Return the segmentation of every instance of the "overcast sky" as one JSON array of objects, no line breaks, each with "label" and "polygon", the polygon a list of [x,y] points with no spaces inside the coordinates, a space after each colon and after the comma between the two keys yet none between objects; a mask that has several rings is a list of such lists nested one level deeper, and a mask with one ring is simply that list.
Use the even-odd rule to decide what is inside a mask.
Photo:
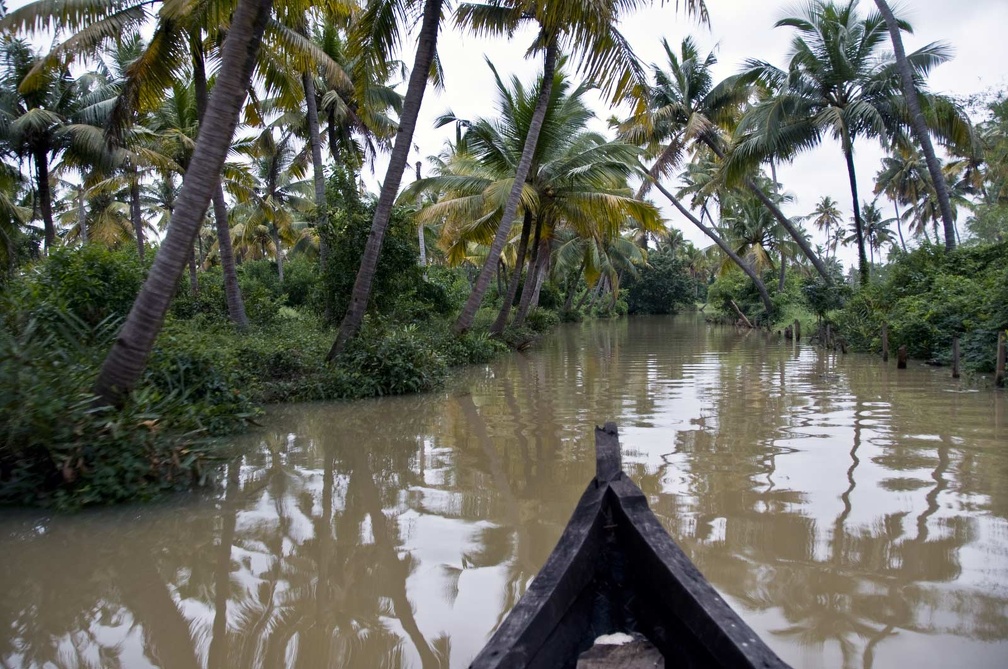
[{"label": "overcast sky", "polygon": [[[684,36],[692,34],[703,54],[715,49],[719,62],[715,69],[716,81],[737,72],[746,58],[759,58],[784,67],[792,30],[772,26],[781,17],[796,14],[794,2],[774,0],[707,0],[711,27],[700,26],[676,9],[674,0],[642,11],[625,20],[620,28],[644,63],[664,62],[660,42],[663,37],[676,47]],[[943,40],[953,46],[955,58],[934,71],[929,80],[932,91],[960,95],[991,88],[1008,89],[1008,2],[1001,0],[913,0],[894,4],[895,12],[914,26],[914,34],[903,36],[908,52],[934,41]],[[439,36],[439,51],[446,79],[444,92],[428,91],[423,104],[411,162],[438,153],[454,128],[432,129],[432,119],[450,108],[461,118],[494,115],[494,83],[483,57],[491,58],[503,76],[516,75],[528,82],[541,70],[541,58],[527,61],[522,57],[534,33],[530,31],[518,35],[510,42],[489,42],[460,34],[449,26]],[[846,216],[851,216],[852,206],[845,165],[838,145],[830,141],[820,149],[807,153],[777,171],[784,188],[797,199],[786,208],[789,215],[803,215],[812,210],[820,196],[829,195],[839,202]],[[869,200],[883,152],[873,140],[862,140],[855,147],[861,197]],[[699,246],[707,246],[710,241],[678,214],[663,206],[666,218]],[[604,120],[612,111],[599,102],[597,113]],[[874,0],[861,0],[861,11],[875,8]],[[856,254],[849,252],[841,257],[852,263]],[[961,232],[965,216],[961,212],[959,224]],[[385,165],[378,168],[380,180]]]},{"label": "overcast sky", "polygon": [[[746,58],[759,58],[784,67],[792,30],[772,27],[780,17],[797,14],[796,3],[788,0],[707,0],[711,26],[701,26],[676,9],[676,0],[668,0],[628,17],[620,27],[645,65],[665,61],[659,44],[663,37],[676,47],[685,35],[692,35],[702,53],[717,51],[716,81],[737,72]],[[932,91],[962,96],[990,89],[1008,90],[1008,0],[905,0],[891,4],[899,16],[911,22],[915,34],[903,36],[908,52],[934,41],[943,40],[952,46],[956,57],[933,72],[929,81]],[[494,62],[503,77],[517,76],[529,83],[541,69],[541,58],[526,60],[523,56],[535,33],[530,29],[517,34],[510,42],[479,40],[459,33],[448,20],[439,37],[439,52],[445,75],[445,91],[427,90],[409,163],[425,159],[439,152],[455,130],[451,127],[434,130],[432,119],[450,109],[462,118],[494,116],[495,86],[484,56]],[[847,175],[838,144],[828,140],[823,147],[800,156],[793,164],[780,166],[778,177],[786,191],[796,199],[785,210],[791,217],[809,213],[822,195],[832,195],[848,218],[852,211]],[[872,198],[873,179],[884,152],[871,140],[860,140],[855,146],[859,188],[863,200]],[[667,220],[700,246],[708,246],[708,239],[658,198]],[[387,160],[386,156],[376,163],[374,175],[364,175],[373,191],[384,176]],[[603,120],[615,112],[596,97],[596,113]],[[861,0],[861,11],[875,8],[874,0]],[[850,249],[840,257],[850,264],[856,256]],[[402,58],[411,65],[413,59],[412,44]],[[26,4],[26,0],[7,0],[11,9]],[[966,216],[960,212],[960,232]],[[409,169],[403,185],[411,179]]]}]

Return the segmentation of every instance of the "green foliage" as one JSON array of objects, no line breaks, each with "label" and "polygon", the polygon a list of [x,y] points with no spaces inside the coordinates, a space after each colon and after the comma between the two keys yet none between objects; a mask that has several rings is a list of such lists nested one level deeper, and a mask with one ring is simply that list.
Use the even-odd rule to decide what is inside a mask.
[{"label": "green foliage", "polygon": [[808,308],[820,319],[825,319],[828,313],[842,308],[851,295],[851,289],[844,281],[842,276],[836,271],[832,283],[828,283],[818,274],[805,279],[802,283],[801,290]]},{"label": "green foliage", "polygon": [[139,260],[135,251],[112,251],[95,244],[79,248],[58,247],[45,259],[37,263],[19,279],[15,280],[5,291],[8,300],[6,310],[8,314],[17,314],[19,318],[36,321],[40,328],[54,327],[65,321],[65,314],[91,328],[108,319],[125,318],[139,292],[146,270]]},{"label": "green foliage", "polygon": [[978,371],[992,371],[994,363],[998,330],[1008,327],[1008,242],[1002,244],[960,248],[950,254],[937,247],[927,246],[901,256],[892,264],[884,281],[857,291],[838,315],[838,326],[854,350],[879,351],[881,324],[888,323],[891,346],[906,345],[910,357],[949,361],[953,337],[960,337],[964,367]]},{"label": "green foliage", "polygon": [[[215,432],[234,431],[255,410],[242,393],[226,386],[219,374],[200,365],[198,359],[164,355],[150,367],[148,382],[130,396],[121,410],[101,405],[89,391],[96,373],[96,357],[87,349],[71,346],[67,338],[47,333],[32,319],[22,329],[0,329],[0,503],[43,504],[62,508],[150,499],[166,492],[204,482],[213,472],[216,446],[207,438]],[[85,332],[87,326],[76,320],[80,341],[94,341],[101,350],[108,346],[116,330],[102,327]]]},{"label": "green foliage", "polygon": [[[328,183],[329,225],[319,231],[331,251],[323,280],[327,298],[331,300],[331,316],[335,325],[340,322],[348,307],[352,290],[371,228],[374,202],[364,203],[358,193],[352,176],[337,168]],[[373,279],[369,308],[380,313],[388,313],[395,308],[400,297],[412,294],[421,281],[421,271],[417,263],[419,251],[415,230],[407,220],[405,211],[396,209],[386,231]]]},{"label": "green foliage", "polygon": [[529,310],[525,323],[532,330],[539,333],[545,333],[555,328],[560,322],[560,318],[556,313],[541,306],[537,306]]},{"label": "green foliage", "polygon": [[683,306],[692,304],[694,293],[693,285],[686,268],[671,248],[650,253],[647,266],[642,267],[637,277],[628,276],[624,283],[627,306],[630,314],[672,314],[678,312]]},{"label": "green foliage", "polygon": [[386,327],[369,323],[351,343],[340,360],[340,367],[352,370],[355,380],[372,395],[400,394],[420,392],[432,389],[442,382],[447,372],[445,361],[430,348],[429,344],[414,325]]},{"label": "green foliage", "polygon": [[[738,306],[754,324],[766,322],[772,319],[775,315],[767,313],[758,292],[750,279],[741,272],[733,270],[720,275],[708,288],[708,303],[728,321],[733,323],[737,318],[735,310],[730,304],[733,300]],[[772,280],[771,272],[767,276]]]}]

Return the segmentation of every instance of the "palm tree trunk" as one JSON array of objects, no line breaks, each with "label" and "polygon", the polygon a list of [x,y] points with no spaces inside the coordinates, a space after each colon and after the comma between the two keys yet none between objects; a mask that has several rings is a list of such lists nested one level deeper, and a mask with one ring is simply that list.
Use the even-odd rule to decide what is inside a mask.
[{"label": "palm tree trunk", "polygon": [[891,9],[885,0],[874,0],[884,18],[893,44],[896,62],[906,102],[911,116],[912,126],[925,157],[925,161],[935,189],[944,226],[945,247],[947,251],[954,250],[956,245],[954,216],[952,212],[948,188],[930,138],[914,83],[913,71],[906,56],[900,33],[899,25]]},{"label": "palm tree trunk", "polygon": [[850,137],[845,137],[842,141],[849,179],[852,197],[856,239],[858,247],[860,286],[867,286],[869,282],[869,267],[866,253],[863,226],[860,210],[856,180],[856,176]]},{"label": "palm tree trunk", "polygon": [[233,250],[227,207],[225,200],[222,185],[218,182],[212,196],[212,202],[214,210],[215,225],[218,242],[218,248],[223,273],[225,294],[229,317],[232,322],[238,329],[242,330],[248,327],[249,323],[236,273],[236,263]]},{"label": "palm tree trunk", "polygon": [[138,255],[142,261],[144,257],[145,245],[142,216],[140,202],[140,191],[137,171],[135,167],[131,167],[131,172],[130,195],[130,202],[131,222],[133,226],[137,245]]},{"label": "palm tree trunk", "polygon": [[389,225],[393,205],[404,172],[428,78],[432,61],[435,54],[443,0],[425,0],[422,23],[418,39],[418,44],[391,157],[376,207],[372,224],[351,295],[351,299],[336,339],[326,358],[329,362],[340,354],[348,342],[359,330],[368,302],[384,235]]},{"label": "palm tree trunk", "polygon": [[[226,303],[230,320],[240,330],[247,328],[249,324],[237,276],[226,203],[219,175],[212,198],[219,253],[224,281]],[[207,106],[208,90],[202,46],[196,33],[190,35],[193,58],[193,76],[198,119],[201,128]]]},{"label": "palm tree trunk", "polygon": [[528,267],[523,285],[517,313],[513,321],[513,325],[517,327],[523,323],[528,310],[534,289],[534,285],[537,274],[541,244],[542,223],[541,219],[537,218],[532,244],[532,252],[528,263]]},{"label": "palm tree trunk", "polygon": [[531,227],[532,216],[531,211],[526,210],[524,214],[523,225],[518,248],[514,271],[510,279],[501,309],[496,320],[489,331],[493,334],[500,334],[505,328],[516,293],[524,265]]},{"label": "palm tree trunk", "polygon": [[579,280],[587,262],[585,258],[582,262],[578,270],[570,280],[564,305],[564,311],[569,312],[572,307],[574,297]]},{"label": "palm tree trunk", "polygon": [[52,210],[51,193],[49,184],[48,151],[44,148],[37,148],[34,153],[34,157],[36,165],[36,177],[40,212],[43,219],[45,248],[47,255],[55,241],[55,229]]},{"label": "palm tree trunk", "polygon": [[470,328],[489,284],[494,264],[502,251],[510,231],[511,225],[517,211],[521,193],[530,170],[539,135],[543,125],[551,93],[557,57],[557,45],[555,39],[551,39],[547,46],[544,61],[542,86],[525,141],[513,184],[506,203],[502,218],[486,261],[474,287],[454,327],[455,333],[462,333]]},{"label": "palm tree trunk", "polygon": [[783,252],[780,255],[780,267],[778,287],[779,292],[783,292],[785,288],[786,278],[786,257]]},{"label": "palm tree trunk", "polygon": [[82,245],[86,245],[89,241],[86,217],[85,199],[84,192],[84,186],[80,185],[78,188],[78,231]]},{"label": "palm tree trunk", "polygon": [[101,368],[94,390],[101,399],[118,405],[135,386],[144,369],[194,242],[214,187],[219,183],[221,170],[227,155],[245,96],[248,89],[265,26],[271,12],[272,0],[240,0],[235,10],[223,51],[222,62],[216,85],[210,99],[189,168],[185,175],[177,203],[163,243],[159,249],[149,274],[126,320]]},{"label": "palm tree trunk", "polygon": [[199,286],[197,272],[196,250],[194,245],[189,258],[190,294],[195,297],[199,292]]},{"label": "palm tree trunk", "polygon": [[900,211],[899,210],[897,201],[894,199],[893,201],[895,214],[896,216],[897,227],[901,244],[901,247],[904,253],[908,251],[907,250],[902,230]]},{"label": "palm tree trunk", "polygon": [[313,177],[315,193],[315,212],[316,226],[319,231],[319,266],[321,271],[325,272],[328,253],[328,247],[325,236],[321,231],[326,226],[327,218],[324,166],[322,159],[320,130],[316,96],[313,75],[307,71],[302,77],[302,81],[306,98],[308,131],[313,165]]},{"label": "palm tree trunk", "polygon": [[[827,271],[825,266],[805,238],[782,211],[751,178],[747,178],[745,182],[746,187],[754,194],[795,241],[803,253],[827,284],[832,284],[832,277]],[[725,153],[712,138],[705,135],[701,139],[715,154],[723,162],[725,158]]]},{"label": "palm tree trunk", "polygon": [[274,225],[270,225],[270,231],[271,237],[273,241],[274,249],[278,272],[278,282],[282,285],[284,281],[283,250],[282,251],[281,241],[277,227]]},{"label": "palm tree trunk", "polygon": [[529,311],[537,302],[539,290],[545,274],[545,270],[549,262],[549,249],[542,249],[542,243],[538,244],[539,250],[536,254],[534,263],[530,268],[524,286],[518,311],[515,316],[513,325],[518,328],[523,325]]},{"label": "palm tree trunk", "polygon": [[714,242],[751,280],[759,293],[764,306],[768,313],[773,313],[773,304],[765,285],[759,276],[748,263],[738,256],[722,238],[701,222],[686,209],[679,200],[658,181],[654,180],[655,187],[689,220]]}]

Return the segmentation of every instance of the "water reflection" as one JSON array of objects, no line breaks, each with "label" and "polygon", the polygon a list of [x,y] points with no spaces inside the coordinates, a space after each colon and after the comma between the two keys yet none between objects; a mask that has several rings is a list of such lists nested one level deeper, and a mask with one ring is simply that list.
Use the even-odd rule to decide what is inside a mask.
[{"label": "water reflection", "polygon": [[37,667],[433,667],[464,666],[521,595],[551,549],[593,468],[590,426],[615,416],[622,426],[626,468],[646,492],[657,515],[707,576],[784,658],[800,667],[879,667],[912,661],[920,666],[1002,666],[1008,662],[1008,479],[1003,394],[966,392],[946,376],[922,367],[901,372],[870,359],[830,354],[684,319],[644,319],[564,328],[540,350],[467,371],[444,393],[350,404],[289,407],[271,413],[268,429],[247,438],[247,455],[227,467],[220,494],[180,499],[169,505],[52,518],[8,512],[0,527],[0,621],[8,631],[0,643],[3,665]]}]

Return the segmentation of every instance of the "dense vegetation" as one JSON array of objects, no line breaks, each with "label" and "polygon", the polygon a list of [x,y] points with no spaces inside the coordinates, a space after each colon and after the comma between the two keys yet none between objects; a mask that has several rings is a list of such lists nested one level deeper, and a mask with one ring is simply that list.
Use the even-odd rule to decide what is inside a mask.
[{"label": "dense vegetation", "polygon": [[[714,54],[702,54],[692,39],[664,47],[666,62],[643,67],[615,27],[631,3],[464,3],[453,9],[455,26],[482,36],[511,36],[521,23],[535,23],[542,74],[530,83],[506,77],[489,64],[498,88],[494,111],[468,120],[448,112],[437,121],[456,130],[425,176],[400,189],[427,80],[440,74],[434,54],[447,9],[440,0],[417,3],[308,3],[256,0],[79,3],[43,0],[0,13],[0,282],[0,500],[77,505],[148,497],[207,478],[219,453],[210,438],[239,429],[267,402],[363,397],[434,389],[453,365],[486,360],[508,347],[522,348],[562,320],[675,311],[706,301],[712,318],[748,326],[827,325],[856,349],[874,350],[882,322],[916,356],[944,360],[951,336],[961,337],[969,367],[989,370],[996,333],[1007,326],[1004,306],[1008,107],[1002,96],[990,101],[987,118],[974,127],[961,104],[926,89],[927,73],[950,57],[947,47],[934,43],[894,60],[885,13],[861,14],[857,2],[813,1],[777,25],[792,32],[794,48],[784,68],[757,59],[723,82],[713,81]],[[849,225],[838,203],[824,196],[809,215],[800,216],[772,168],[829,137],[838,138],[853,202]],[[871,140],[887,149],[871,202],[856,191],[854,147]],[[403,70],[397,47],[408,16],[420,16],[417,47],[404,96],[394,87]],[[713,243],[700,249],[663,219],[649,195],[656,192]],[[610,120],[612,135],[596,131],[586,95],[594,88],[627,116]],[[392,150],[379,194],[364,193],[360,171],[378,153]],[[845,279],[836,251],[847,244],[857,249],[857,281]],[[56,37],[49,52],[36,51],[31,39],[47,29]],[[685,10],[706,21],[704,2],[689,0]],[[932,139],[945,151],[943,166],[929,149]],[[955,215],[969,234],[960,246]]]}]

